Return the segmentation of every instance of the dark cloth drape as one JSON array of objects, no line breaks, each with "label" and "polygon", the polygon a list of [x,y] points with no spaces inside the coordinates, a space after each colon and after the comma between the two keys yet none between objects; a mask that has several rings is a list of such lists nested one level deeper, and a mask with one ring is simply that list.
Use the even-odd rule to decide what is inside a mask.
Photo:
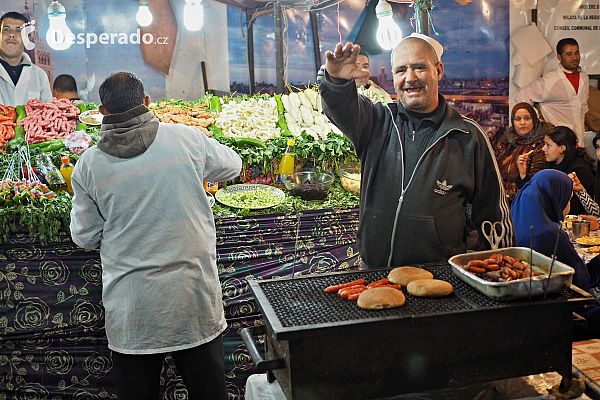
[{"label": "dark cloth drape", "polygon": [[[24,234],[14,235],[0,248],[0,394],[9,399],[38,398],[82,399],[95,398],[116,399],[116,392],[112,360],[104,330],[104,312],[101,299],[102,268],[98,252],[81,249],[72,242],[68,233],[64,233],[43,247],[39,241]],[[247,279],[263,279],[358,268],[359,256],[354,242],[358,223],[358,208],[340,210],[316,210],[287,214],[269,214],[240,218],[217,218],[217,261],[223,293],[223,302],[228,325],[224,338],[227,385],[230,399],[243,399],[245,383],[248,376],[256,371],[239,334],[240,329],[264,323],[246,283]],[[161,385],[163,399],[186,399],[187,393],[172,360],[168,356],[163,366]]]}]

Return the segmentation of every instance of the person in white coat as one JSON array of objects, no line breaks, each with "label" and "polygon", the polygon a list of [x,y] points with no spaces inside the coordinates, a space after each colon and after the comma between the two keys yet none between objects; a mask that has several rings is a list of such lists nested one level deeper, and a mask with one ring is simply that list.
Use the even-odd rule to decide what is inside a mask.
[{"label": "person in white coat", "polygon": [[159,123],[149,108],[150,98],[145,96],[142,82],[133,73],[119,72],[109,76],[98,89],[102,104],[98,109],[104,116],[100,138],[96,145],[86,150],[76,164],[71,179],[74,192],[70,228],[73,242],[86,249],[99,249],[102,266],[102,299],[105,311],[105,328],[114,366],[118,399],[145,400],[158,399],[161,368],[166,354],[170,353],[187,389],[189,399],[227,400],[224,365],[223,334],[227,325],[224,313],[221,287],[218,276],[214,217],[203,186],[203,181],[222,182],[238,177],[243,162],[235,151],[206,136],[197,128],[180,124]]},{"label": "person in white coat", "polygon": [[52,102],[52,95],[48,75],[40,68],[32,63],[31,59],[24,51],[24,45],[21,33],[28,21],[27,17],[17,12],[7,12],[0,19],[1,40],[0,45],[0,87],[0,104],[7,106],[14,106],[27,103],[28,100],[36,98],[44,102]]},{"label": "person in white coat", "polygon": [[580,68],[580,51],[577,41],[572,38],[563,38],[557,44],[557,57],[559,61],[559,67],[521,89],[515,96],[515,102],[539,103],[541,112],[546,122],[556,126],[566,126],[574,131],[581,147],[585,146],[584,136],[585,132],[585,116],[588,111],[589,83],[589,76]]}]

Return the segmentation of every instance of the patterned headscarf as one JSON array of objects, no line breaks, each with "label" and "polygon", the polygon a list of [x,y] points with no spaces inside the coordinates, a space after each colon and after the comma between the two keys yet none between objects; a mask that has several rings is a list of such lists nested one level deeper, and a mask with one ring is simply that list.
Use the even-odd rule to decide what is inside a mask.
[{"label": "patterned headscarf", "polygon": [[[516,103],[511,112],[511,125],[506,134],[506,138],[511,145],[515,146],[534,143],[543,138],[548,131],[549,130],[547,125],[540,122],[536,111],[533,106],[526,102]],[[526,109],[529,113],[532,119],[533,127],[530,133],[522,136],[517,133],[514,128],[514,121],[516,112],[521,109]]]},{"label": "patterned headscarf", "polygon": [[517,111],[521,109],[526,109],[529,113],[531,116],[533,122],[533,126],[534,130],[538,125],[539,121],[537,114],[533,106],[526,102],[520,102],[522,103],[517,103],[513,108],[511,114],[511,126],[513,126],[515,117]]}]

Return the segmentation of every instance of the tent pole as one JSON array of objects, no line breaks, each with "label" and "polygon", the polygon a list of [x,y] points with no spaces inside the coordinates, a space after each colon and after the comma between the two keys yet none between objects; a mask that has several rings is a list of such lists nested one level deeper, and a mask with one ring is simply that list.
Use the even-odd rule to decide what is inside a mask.
[{"label": "tent pole", "polygon": [[277,93],[284,93],[284,64],[283,43],[282,20],[282,7],[280,1],[276,1],[274,4],[274,12],[275,34],[275,47],[276,69],[277,89]]},{"label": "tent pole", "polygon": [[247,51],[249,79],[249,95],[253,95],[255,91],[255,80],[254,57],[254,52],[253,29],[253,24],[254,20],[253,18],[253,14],[250,10],[246,10],[247,30],[247,35],[246,39],[247,43]]},{"label": "tent pole", "polygon": [[317,16],[319,11],[310,11],[310,18],[312,30],[313,40],[313,44],[315,59],[316,70],[318,70],[322,64],[321,60],[320,45],[320,40],[319,36]]}]

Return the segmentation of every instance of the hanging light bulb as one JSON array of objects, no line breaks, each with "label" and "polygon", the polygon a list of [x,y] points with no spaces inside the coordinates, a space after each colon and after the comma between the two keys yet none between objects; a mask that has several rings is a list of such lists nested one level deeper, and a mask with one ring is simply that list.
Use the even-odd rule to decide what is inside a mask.
[{"label": "hanging light bulb", "polygon": [[377,40],[380,46],[385,50],[391,50],[399,43],[402,38],[402,33],[400,29],[393,20],[393,11],[391,5],[385,0],[379,0],[379,1],[376,7],[376,15],[379,21],[379,26],[377,30]]},{"label": "hanging light bulb", "polygon": [[148,3],[147,0],[140,0],[138,13],[136,15],[136,19],[139,25],[144,27],[148,26],[152,23],[153,17],[149,9]]},{"label": "hanging light bulb", "polygon": [[201,0],[186,0],[186,4],[184,8],[184,24],[188,30],[193,31],[197,31],[201,29],[203,25],[203,8],[201,4]]},{"label": "hanging light bulb", "polygon": [[74,40],[74,36],[66,23],[66,12],[64,7],[57,0],[53,0],[47,10],[50,26],[46,35],[46,40],[51,48],[58,50],[64,50],[70,47]]}]

